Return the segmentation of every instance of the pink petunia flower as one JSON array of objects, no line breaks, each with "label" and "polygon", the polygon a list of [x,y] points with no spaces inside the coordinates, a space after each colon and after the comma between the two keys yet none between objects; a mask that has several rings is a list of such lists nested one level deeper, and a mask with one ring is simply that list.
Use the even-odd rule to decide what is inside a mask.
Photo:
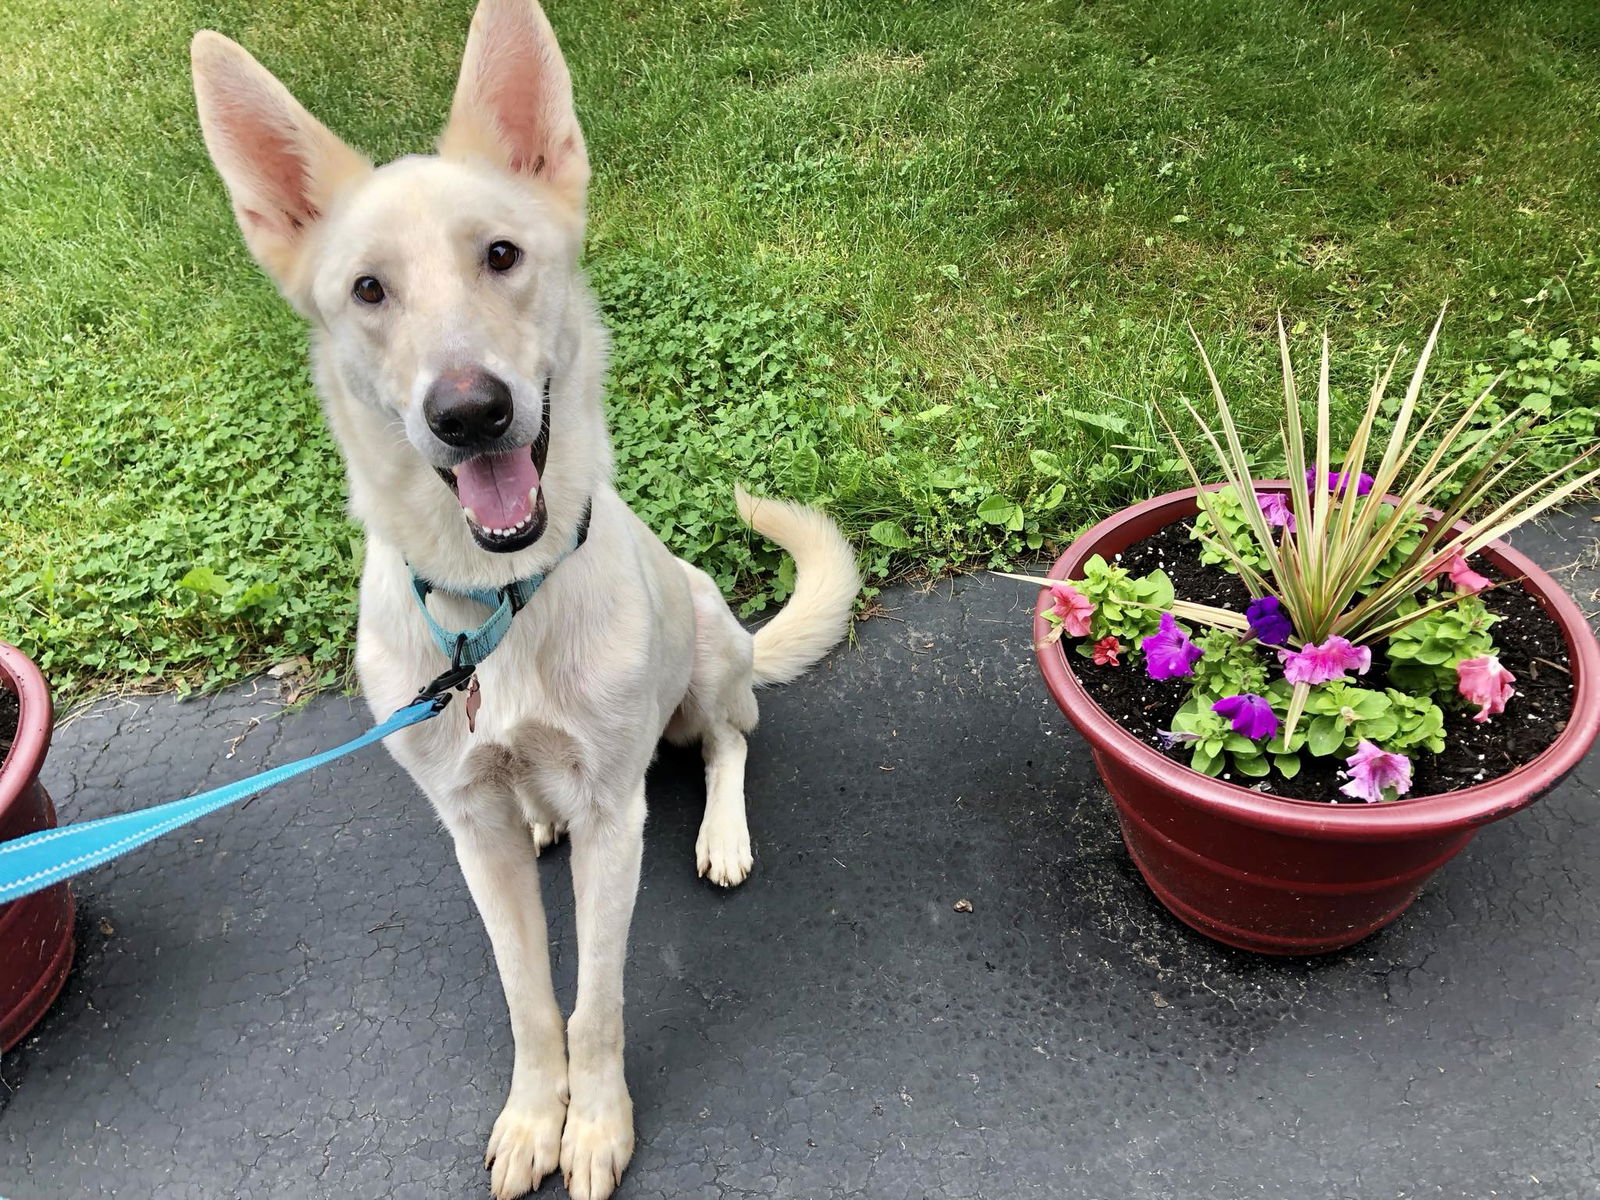
[{"label": "pink petunia flower", "polygon": [[1322,645],[1308,644],[1300,651],[1279,650],[1279,656],[1284,668],[1285,679],[1292,684],[1317,684],[1344,679],[1350,669],[1359,674],[1365,673],[1371,666],[1371,652],[1369,648],[1355,646],[1342,636],[1331,636]]},{"label": "pink petunia flower", "polygon": [[1339,789],[1342,794],[1371,803],[1385,800],[1385,789],[1393,789],[1394,797],[1406,794],[1411,788],[1412,765],[1409,759],[1402,755],[1384,751],[1372,742],[1362,739],[1355,754],[1346,759],[1347,770],[1343,773],[1349,781]]},{"label": "pink petunia flower", "polygon": [[1088,635],[1090,619],[1094,611],[1094,605],[1071,584],[1059,582],[1051,585],[1051,591],[1056,600],[1049,612],[1061,621],[1066,633],[1072,636],[1081,637]]},{"label": "pink petunia flower", "polygon": [[1093,603],[1069,583],[1056,582],[1051,584],[1049,589],[1055,601],[1043,614],[1050,626],[1049,632],[1037,642],[1037,648],[1042,649],[1059,641],[1064,632],[1076,637],[1088,636],[1091,618],[1094,611]]},{"label": "pink petunia flower", "polygon": [[1481,723],[1504,711],[1508,700],[1514,695],[1514,676],[1500,664],[1498,657],[1492,655],[1463,661],[1457,664],[1458,691],[1469,703],[1479,705],[1480,710],[1473,719]]},{"label": "pink petunia flower", "polygon": [[1278,492],[1264,493],[1256,492],[1255,498],[1268,526],[1285,528],[1290,534],[1296,532],[1296,519],[1285,495]]},{"label": "pink petunia flower", "polygon": [[1157,680],[1190,676],[1193,672],[1193,665],[1203,655],[1203,651],[1191,641],[1186,632],[1179,626],[1171,613],[1163,613],[1160,619],[1159,632],[1141,639],[1141,648],[1146,658],[1146,670],[1149,677]]},{"label": "pink petunia flower", "polygon": [[1448,557],[1437,561],[1425,574],[1425,580],[1432,580],[1441,575],[1448,575],[1458,591],[1476,594],[1492,586],[1492,581],[1469,566],[1464,556],[1457,550]]},{"label": "pink petunia flower", "polygon": [[1118,639],[1114,636],[1108,636],[1099,640],[1093,647],[1093,662],[1097,665],[1119,665],[1118,657],[1122,648]]}]

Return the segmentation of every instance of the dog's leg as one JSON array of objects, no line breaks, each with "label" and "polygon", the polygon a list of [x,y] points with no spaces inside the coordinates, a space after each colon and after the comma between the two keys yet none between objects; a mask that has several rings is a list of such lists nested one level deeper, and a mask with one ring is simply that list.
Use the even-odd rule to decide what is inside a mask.
[{"label": "dog's leg", "polygon": [[562,1017],[552,988],[546,928],[533,837],[516,807],[507,801],[499,820],[482,820],[478,810],[450,822],[460,866],[490,938],[510,1016],[515,1047],[512,1081],[507,1101],[491,1132],[484,1163],[492,1169],[491,1192],[496,1200],[511,1200],[532,1190],[559,1164],[568,1093]]},{"label": "dog's leg", "polygon": [[711,727],[702,735],[702,750],[706,766],[706,806],[696,842],[698,874],[723,887],[736,886],[746,879],[754,863],[745,805],[744,782],[747,744],[744,734],[729,725],[719,724]]},{"label": "dog's leg", "polygon": [[690,587],[695,611],[696,644],[690,687],[666,732],[667,738],[684,744],[699,739],[706,766],[706,807],[695,844],[698,875],[729,888],[743,882],[754,866],[745,803],[746,734],[755,728],[758,713],[753,688],[753,641],[728,608],[714,581],[704,572],[679,560]]},{"label": "dog's leg", "polygon": [[570,1105],[561,1142],[561,1165],[572,1200],[606,1200],[616,1187],[634,1149],[632,1107],[624,1076],[623,977],[629,928],[639,880],[645,812],[644,785],[642,778],[617,808],[593,809],[573,818],[569,830],[579,952],[577,1002],[568,1026]]}]

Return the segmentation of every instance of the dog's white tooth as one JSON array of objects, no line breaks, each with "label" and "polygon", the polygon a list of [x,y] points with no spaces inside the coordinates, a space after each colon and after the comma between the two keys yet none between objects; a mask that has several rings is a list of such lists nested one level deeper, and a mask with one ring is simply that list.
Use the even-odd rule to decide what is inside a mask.
[{"label": "dog's white tooth", "polygon": [[464,512],[466,519],[474,524],[479,524],[476,514],[472,508],[468,507],[464,507]]},{"label": "dog's white tooth", "polygon": [[540,485],[536,485],[529,489],[528,498],[531,504],[536,502],[540,488]]}]

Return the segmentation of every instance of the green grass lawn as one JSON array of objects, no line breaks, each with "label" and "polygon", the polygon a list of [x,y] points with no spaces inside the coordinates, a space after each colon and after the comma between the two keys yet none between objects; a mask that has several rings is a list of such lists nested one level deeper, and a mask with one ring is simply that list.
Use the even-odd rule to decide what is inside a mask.
[{"label": "green grass lawn", "polygon": [[[1333,328],[1340,386],[1357,391],[1386,346],[1417,344],[1443,301],[1453,304],[1436,379],[1439,400],[1455,397],[1480,367],[1513,370],[1511,400],[1558,415],[1558,442],[1594,438],[1600,328],[1600,10],[1589,0],[1370,2],[837,3],[826,0],[552,0],[550,12],[571,62],[596,173],[588,262],[617,337],[611,389],[621,489],[670,541],[755,607],[783,588],[776,555],[738,530],[727,492],[733,479],[828,505],[863,548],[876,581],[907,570],[991,566],[1045,549],[1106,510],[1182,480],[1155,433],[1153,403],[1203,390],[1186,322],[1212,347],[1229,384],[1259,415],[1274,386],[1270,321],[1283,308],[1309,356],[1323,325]],[[302,331],[247,257],[202,147],[189,88],[186,43],[194,27],[213,26],[243,42],[331,127],[379,159],[428,148],[447,108],[471,4],[9,0],[0,35],[0,396],[12,417],[0,427],[0,638],[20,642],[71,695],[109,681],[231,678],[295,653],[338,671],[352,639],[358,534],[343,518],[340,469],[308,382]]]}]

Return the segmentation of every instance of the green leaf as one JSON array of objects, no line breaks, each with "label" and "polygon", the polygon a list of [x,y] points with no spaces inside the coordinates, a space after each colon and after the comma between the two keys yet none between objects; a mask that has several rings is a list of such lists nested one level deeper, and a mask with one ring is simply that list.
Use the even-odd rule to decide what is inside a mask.
[{"label": "green leaf", "polygon": [[808,444],[796,448],[792,455],[789,470],[789,477],[793,484],[794,492],[808,496],[814,494],[819,486],[823,476],[823,464],[820,454],[814,446]]},{"label": "green leaf", "polygon": [[1345,731],[1342,722],[1336,716],[1317,716],[1308,723],[1306,746],[1316,756],[1328,756],[1340,749],[1345,740]]},{"label": "green leaf", "polygon": [[1064,473],[1064,469],[1057,455],[1047,451],[1035,449],[1029,451],[1029,458],[1034,468],[1043,474],[1050,475],[1060,475]]},{"label": "green leaf", "polygon": [[1398,716],[1387,710],[1374,717],[1358,719],[1350,728],[1350,733],[1356,738],[1379,742],[1387,742],[1394,734],[1399,724]]},{"label": "green leaf", "polygon": [[990,524],[1003,526],[1011,531],[1020,531],[1023,527],[1025,519],[1023,507],[1005,495],[994,494],[990,496],[980,504],[977,511],[979,518]]},{"label": "green leaf", "polygon": [[1065,409],[1063,415],[1082,426],[1121,436],[1128,433],[1129,425],[1126,419],[1109,414],[1093,412],[1077,409]]},{"label": "green leaf", "polygon": [[259,581],[246,588],[234,602],[233,607],[236,612],[267,603],[278,595],[279,589],[275,583]]},{"label": "green leaf", "polygon": [[912,547],[916,543],[903,530],[896,521],[887,519],[874,523],[867,532],[874,542],[891,549],[904,549]]},{"label": "green leaf", "polygon": [[197,566],[190,569],[177,583],[177,587],[199,594],[210,594],[218,596],[226,596],[230,590],[229,584],[212,569],[205,566]]},{"label": "green leaf", "polygon": [[1351,689],[1357,692],[1352,707],[1363,721],[1375,719],[1387,713],[1390,706],[1388,699],[1383,693],[1366,690]]},{"label": "green leaf", "polygon": [[1159,608],[1165,609],[1173,603],[1175,598],[1175,590],[1172,581],[1164,570],[1157,569],[1146,576],[1145,581],[1150,588],[1147,602]]},{"label": "green leaf", "polygon": [[1251,755],[1234,754],[1233,763],[1234,768],[1243,775],[1254,778],[1267,777],[1272,767],[1265,756],[1259,754]]}]

